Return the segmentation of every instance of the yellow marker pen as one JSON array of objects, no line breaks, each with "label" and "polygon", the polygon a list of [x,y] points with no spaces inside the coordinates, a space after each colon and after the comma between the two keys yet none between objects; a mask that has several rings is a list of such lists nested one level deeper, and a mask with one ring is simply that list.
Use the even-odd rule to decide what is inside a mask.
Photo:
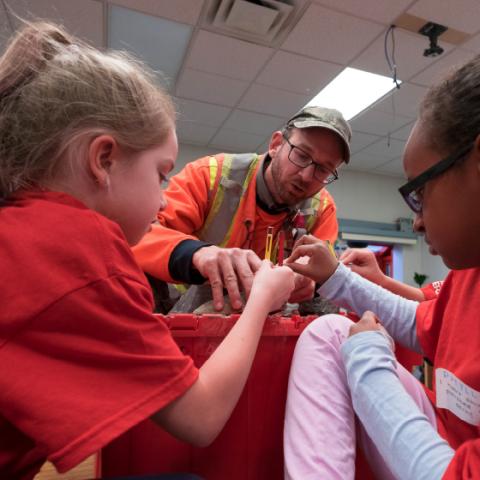
[{"label": "yellow marker pen", "polygon": [[332,243],[328,240],[326,240],[326,243],[329,250],[334,258],[337,259],[337,257],[334,249]]},{"label": "yellow marker pen", "polygon": [[269,226],[267,229],[266,241],[265,252],[265,259],[270,261],[271,259],[272,248],[273,242],[273,227]]}]

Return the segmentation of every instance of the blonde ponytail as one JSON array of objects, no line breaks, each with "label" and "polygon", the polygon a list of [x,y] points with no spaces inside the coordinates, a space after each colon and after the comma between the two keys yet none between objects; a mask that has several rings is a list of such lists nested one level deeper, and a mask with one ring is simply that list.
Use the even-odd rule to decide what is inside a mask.
[{"label": "blonde ponytail", "polygon": [[175,110],[170,97],[157,83],[155,74],[144,65],[124,53],[117,52],[103,53],[64,32],[60,27],[44,22],[27,24],[14,38],[0,60],[0,198],[7,198],[19,190],[39,187],[79,166],[76,161],[81,153],[80,146],[101,133],[112,134],[123,148],[136,152],[161,144],[174,126]]},{"label": "blonde ponytail", "polygon": [[45,65],[54,55],[58,53],[62,45],[69,45],[72,43],[69,37],[56,26],[45,23],[37,23],[36,25],[26,29],[11,42],[3,56],[0,63],[0,98],[2,99],[15,92],[15,90],[32,79],[35,74],[42,70]]}]

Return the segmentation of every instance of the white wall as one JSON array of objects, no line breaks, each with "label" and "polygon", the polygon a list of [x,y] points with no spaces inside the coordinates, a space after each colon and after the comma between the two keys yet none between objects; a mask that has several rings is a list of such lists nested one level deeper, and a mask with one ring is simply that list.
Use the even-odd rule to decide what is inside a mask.
[{"label": "white wall", "polygon": [[[406,217],[413,218],[413,215],[399,194],[398,189],[405,181],[404,179],[380,175],[375,175],[358,172],[339,171],[340,179],[327,188],[334,197],[337,207],[339,218],[393,223],[400,217]],[[413,279],[414,272],[428,275],[427,282],[444,279],[448,271],[439,257],[431,256],[421,236],[416,245],[411,246],[404,246],[401,251],[403,259],[403,278],[395,275],[398,279],[415,286]],[[178,172],[187,163],[203,156],[218,153],[204,148],[181,144],[174,173]]]},{"label": "white wall", "polygon": [[[337,205],[339,218],[393,223],[400,217],[413,218],[413,214],[403,200],[398,192],[398,188],[405,183],[405,179],[357,172],[340,172],[340,178],[328,188],[334,197]],[[428,275],[426,283],[445,278],[448,272],[440,257],[431,255],[422,237],[419,237],[416,245],[399,247],[403,261],[403,269],[394,267],[394,277],[411,285],[415,285],[413,278],[415,272]]]},{"label": "white wall", "polygon": [[339,218],[383,222],[393,222],[400,217],[407,217],[412,218],[412,214],[398,193],[398,189],[405,181],[400,178],[345,171],[339,170],[339,180],[327,187],[330,193],[334,196],[337,207]]}]

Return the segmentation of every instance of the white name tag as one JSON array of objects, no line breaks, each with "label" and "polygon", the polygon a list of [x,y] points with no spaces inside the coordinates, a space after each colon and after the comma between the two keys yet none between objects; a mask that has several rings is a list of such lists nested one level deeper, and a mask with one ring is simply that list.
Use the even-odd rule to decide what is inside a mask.
[{"label": "white name tag", "polygon": [[460,380],[453,374],[446,369],[436,368],[436,399],[437,407],[446,409],[450,411],[465,422],[475,426],[480,425],[480,392],[473,389]]}]

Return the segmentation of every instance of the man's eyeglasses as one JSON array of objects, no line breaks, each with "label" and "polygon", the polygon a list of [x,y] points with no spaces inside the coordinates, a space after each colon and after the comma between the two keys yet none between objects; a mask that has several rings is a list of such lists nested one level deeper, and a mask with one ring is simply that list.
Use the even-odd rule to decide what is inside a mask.
[{"label": "man's eyeglasses", "polygon": [[288,155],[289,160],[295,165],[303,169],[313,164],[314,166],[314,178],[324,184],[329,184],[338,179],[338,173],[336,169],[332,171],[326,167],[315,162],[314,161],[311,156],[300,148],[290,142],[286,135],[284,133],[283,137],[288,144],[290,148]]},{"label": "man's eyeglasses", "polygon": [[408,206],[416,213],[420,213],[422,211],[423,201],[422,191],[426,183],[442,174],[455,164],[458,161],[462,159],[470,152],[473,147],[470,145],[440,161],[398,189]]}]

